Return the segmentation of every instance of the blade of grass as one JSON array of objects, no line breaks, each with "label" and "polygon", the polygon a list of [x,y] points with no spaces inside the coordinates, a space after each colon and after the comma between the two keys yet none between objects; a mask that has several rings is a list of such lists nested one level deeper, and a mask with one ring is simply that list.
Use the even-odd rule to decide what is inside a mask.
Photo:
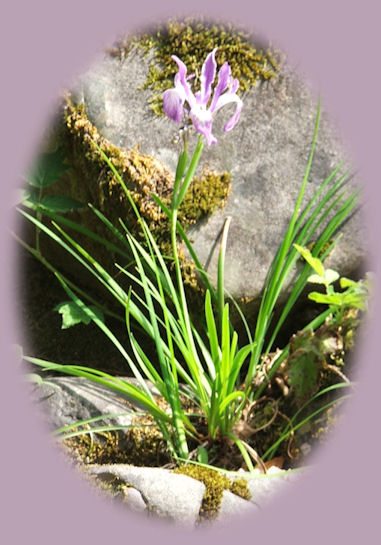
[{"label": "blade of grass", "polygon": [[[279,368],[279,367],[284,360],[289,354],[290,343],[288,343],[283,349],[277,358],[275,362],[267,372],[267,381],[262,383],[256,390],[254,393],[253,398],[255,400],[260,398],[263,391],[271,380]],[[331,309],[329,308],[320,314],[305,326],[301,331],[304,332],[310,329],[314,330],[318,328],[326,319],[331,313]]]},{"label": "blade of grass", "polygon": [[162,420],[167,423],[171,423],[171,417],[156,404],[150,391],[147,393],[136,386],[132,384],[95,369],[76,365],[60,364],[24,355],[22,359],[50,371],[56,371],[73,376],[83,377],[119,392],[127,396],[135,402],[146,408],[153,416]]},{"label": "blade of grass", "polygon": [[[92,231],[81,224],[71,220],[65,216],[53,212],[47,209],[43,209],[43,215],[55,221],[56,223],[61,224],[97,242],[105,247],[109,250],[118,254],[128,259],[129,256],[119,247],[114,244],[103,237]],[[115,234],[115,227],[92,205],[89,202],[88,205],[97,215],[100,219],[107,221],[107,225],[111,231]],[[34,209],[26,204],[23,205],[29,208]],[[119,236],[118,240],[122,240]]]},{"label": "blade of grass", "polygon": [[[108,419],[112,419],[124,416],[129,416],[132,414],[135,416],[139,415],[143,415],[146,413],[131,411],[133,412],[117,413],[108,413],[100,415],[87,419],[75,422],[75,423],[65,425],[58,428],[52,432],[52,435],[59,435],[69,431],[75,428],[96,422],[102,421]],[[129,425],[120,425],[120,429],[131,426]]]},{"label": "blade of grass", "polygon": [[[98,301],[89,295],[77,285],[71,281],[65,276],[61,275],[67,285],[77,293],[86,299],[92,304],[96,306],[101,309],[104,314],[109,316],[119,321],[124,321],[122,317],[110,310]],[[11,234],[19,244],[38,260],[44,266],[51,272],[54,273],[58,270],[46,260],[37,250],[30,246],[16,235],[15,233],[11,232]]]},{"label": "blade of grass", "polygon": [[234,442],[237,446],[240,451],[249,472],[253,472],[254,471],[254,467],[251,461],[251,459],[248,453],[241,440],[238,439],[234,434],[230,433],[228,435]]},{"label": "blade of grass", "polygon": [[219,317],[220,327],[222,327],[222,320],[224,309],[225,298],[224,287],[224,273],[225,259],[227,239],[230,223],[232,218],[229,215],[225,220],[222,235],[218,260],[217,281],[218,315]]}]

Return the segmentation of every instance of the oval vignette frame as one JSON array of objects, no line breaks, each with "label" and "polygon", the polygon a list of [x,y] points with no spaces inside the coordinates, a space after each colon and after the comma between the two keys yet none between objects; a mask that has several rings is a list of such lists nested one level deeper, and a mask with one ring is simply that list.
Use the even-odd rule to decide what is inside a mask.
[{"label": "oval vignette frame", "polygon": [[[109,5],[92,13],[88,0],[78,5],[72,0],[66,0],[65,7],[48,5],[42,0],[36,0],[32,5],[20,7],[15,3],[8,7],[3,33],[6,60],[2,102],[10,106],[3,110],[2,149],[4,153],[4,197],[1,202],[3,221],[8,228],[15,219],[9,210],[19,178],[39,142],[39,136],[49,117],[61,87],[66,85],[90,63],[94,54],[126,29],[134,29],[173,15],[199,12],[239,23],[269,38],[296,62],[315,88],[320,88],[327,108],[350,147],[352,161],[366,181],[365,193],[370,241],[373,252],[370,268],[377,273],[380,219],[377,209],[377,117],[380,113],[377,93],[381,77],[376,71],[380,39],[376,33],[381,9],[365,0],[356,8],[338,0],[333,5],[327,0],[320,0],[319,6],[291,0],[286,3],[270,0],[265,5],[237,0],[231,6],[213,2],[205,10],[205,2],[195,0],[188,11],[180,9],[177,2],[165,0],[157,4],[143,0],[132,9],[120,0],[111,1]],[[358,392],[346,406],[344,418],[333,439],[319,452],[316,467],[299,484],[295,492],[288,496],[279,495],[252,524],[246,519],[234,521],[227,527],[191,532],[154,521],[142,524],[142,519],[119,509],[93,494],[86,483],[79,478],[58,455],[39,420],[38,412],[28,402],[21,375],[9,346],[10,342],[18,342],[12,277],[14,246],[4,228],[1,237],[3,261],[2,276],[2,350],[5,373],[2,400],[2,413],[5,426],[3,433],[2,465],[4,472],[2,487],[8,509],[1,529],[15,544],[35,537],[42,543],[66,543],[70,535],[97,543],[123,538],[164,542],[181,539],[181,543],[210,538],[210,532],[223,542],[230,543],[232,539],[250,537],[278,542],[290,538],[295,543],[319,543],[327,535],[352,543],[376,532],[376,493],[377,453],[380,440],[374,433],[377,412],[375,407],[381,370],[377,365],[376,322],[379,312],[378,293],[373,294],[374,310],[360,338],[355,358],[358,366]]]}]

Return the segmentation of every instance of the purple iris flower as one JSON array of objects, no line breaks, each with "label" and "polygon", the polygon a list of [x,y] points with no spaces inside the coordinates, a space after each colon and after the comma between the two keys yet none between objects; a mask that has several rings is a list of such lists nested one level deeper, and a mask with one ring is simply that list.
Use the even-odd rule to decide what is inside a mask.
[{"label": "purple iris flower", "polygon": [[[203,65],[201,75],[201,90],[194,95],[187,81],[195,76],[187,76],[187,69],[184,63],[176,56],[172,55],[179,68],[174,80],[175,87],[163,93],[163,107],[165,114],[178,124],[181,120],[184,112],[188,113],[196,131],[205,136],[209,145],[214,145],[217,141],[212,132],[213,114],[225,105],[231,102],[237,103],[235,113],[222,129],[227,132],[232,129],[238,121],[242,107],[242,101],[236,93],[240,82],[232,77],[229,64],[225,62],[220,69],[218,75],[218,80],[212,99],[212,84],[215,78],[217,65],[215,59],[216,47],[207,57]],[[190,110],[188,111],[184,106],[184,102],[188,103]]]}]

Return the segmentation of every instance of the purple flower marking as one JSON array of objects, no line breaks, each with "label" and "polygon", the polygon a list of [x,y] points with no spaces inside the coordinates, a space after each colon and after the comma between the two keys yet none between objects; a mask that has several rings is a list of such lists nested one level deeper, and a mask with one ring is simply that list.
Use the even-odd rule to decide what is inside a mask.
[{"label": "purple flower marking", "polygon": [[[235,113],[222,129],[227,132],[232,129],[238,121],[242,107],[242,101],[236,93],[240,82],[232,77],[229,64],[225,62],[220,69],[218,75],[218,81],[211,100],[212,84],[215,78],[217,65],[215,59],[216,47],[207,57],[203,65],[201,75],[201,90],[194,95],[188,82],[193,76],[187,76],[187,69],[184,63],[176,56],[172,55],[179,68],[174,80],[174,88],[165,91],[163,95],[163,107],[165,114],[178,124],[181,120],[184,112],[188,113],[196,131],[205,136],[209,145],[214,145],[217,141],[212,132],[213,114],[225,105],[231,102],[237,103]],[[187,102],[190,108],[189,112],[184,106],[184,102]],[[211,98],[209,109],[207,106]]]}]

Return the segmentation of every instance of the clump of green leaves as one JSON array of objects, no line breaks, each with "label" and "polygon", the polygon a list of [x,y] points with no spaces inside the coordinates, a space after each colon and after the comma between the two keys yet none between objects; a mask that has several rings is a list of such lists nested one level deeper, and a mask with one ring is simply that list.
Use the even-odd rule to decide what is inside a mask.
[{"label": "clump of green leaves", "polygon": [[61,148],[57,148],[55,151],[42,153],[38,158],[29,172],[26,177],[27,186],[24,190],[22,204],[40,211],[65,212],[84,207],[84,204],[66,195],[44,194],[44,190],[56,183],[62,175],[70,169],[65,160],[65,156]]},{"label": "clump of green leaves", "polygon": [[[309,276],[307,280],[309,283],[321,285],[325,287],[326,293],[324,294],[316,291],[309,293],[308,298],[316,302],[329,305],[334,315],[340,312],[340,317],[343,311],[348,308],[353,307],[363,311],[366,309],[366,302],[369,296],[369,290],[370,284],[368,279],[364,281],[356,281],[340,276],[338,272],[334,270],[325,268],[322,261],[317,257],[312,256],[311,252],[308,248],[304,248],[296,244],[294,246],[316,273]],[[342,291],[340,292],[335,291],[334,283],[339,280]]]}]

